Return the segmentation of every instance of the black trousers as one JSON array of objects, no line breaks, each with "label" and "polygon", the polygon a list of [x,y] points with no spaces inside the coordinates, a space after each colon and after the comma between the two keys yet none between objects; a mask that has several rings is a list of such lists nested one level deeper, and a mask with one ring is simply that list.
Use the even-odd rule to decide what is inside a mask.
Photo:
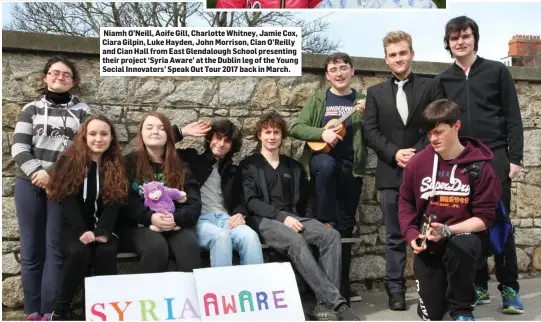
[{"label": "black trousers", "polygon": [[[496,277],[499,283],[510,287],[519,293],[518,272],[518,268],[514,232],[512,233],[507,240],[502,253],[498,255],[494,255]],[[511,179],[509,178],[510,166],[506,148],[502,147],[492,151],[494,155],[491,164],[502,185],[502,190],[501,199],[509,215],[510,210],[511,190]],[[475,284],[486,287],[489,280],[487,258],[485,258],[479,267],[476,274]]]},{"label": "black trousers", "polygon": [[406,249],[406,243],[403,239],[398,218],[398,211],[399,189],[382,189],[380,192],[380,206],[382,211],[386,233],[386,270],[385,283],[388,294],[399,293],[405,293],[406,291],[404,274],[407,254]]},{"label": "black trousers", "polygon": [[414,271],[417,283],[417,290],[419,294],[418,313],[423,320],[441,320],[448,310],[453,320],[460,315],[471,317],[476,299],[474,285],[475,271],[483,252],[483,248],[486,243],[486,236],[483,232],[475,234],[462,234],[453,236],[446,242],[444,250],[436,253],[429,253],[424,251],[414,256]]},{"label": "black trousers", "polygon": [[70,311],[70,307],[74,297],[79,287],[84,284],[84,279],[87,274],[90,267],[92,267],[96,276],[103,275],[117,275],[117,264],[118,238],[113,236],[105,243],[94,242],[86,245],[79,241],[79,236],[69,233],[63,232],[61,239],[61,247],[63,258],[63,264],[58,292],[56,300],[55,313],[61,315],[65,315]]},{"label": "black trousers", "polygon": [[[363,181],[363,177],[353,177],[352,161],[338,159],[328,154],[317,154],[312,157],[310,164],[311,179],[313,184],[316,196],[315,205],[315,211],[316,219],[323,223],[331,223],[335,229],[339,232],[342,238],[350,238],[356,224],[356,213],[362,189]],[[342,295],[346,300],[349,306],[351,296],[350,273],[352,243],[342,244],[342,282],[340,290]]]},{"label": "black trousers", "polygon": [[170,252],[174,256],[176,264],[177,271],[190,272],[202,266],[201,261],[200,249],[198,245],[195,230],[192,228],[183,228],[179,230],[160,233],[152,231],[147,227],[136,227],[132,228],[127,228],[119,231],[119,235],[121,243],[120,246],[121,251],[134,252],[140,256],[140,273],[158,273],[167,271]]}]

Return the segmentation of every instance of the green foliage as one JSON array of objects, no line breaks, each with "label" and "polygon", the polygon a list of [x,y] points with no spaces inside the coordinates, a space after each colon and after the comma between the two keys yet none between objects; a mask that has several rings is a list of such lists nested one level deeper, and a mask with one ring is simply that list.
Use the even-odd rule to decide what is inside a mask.
[{"label": "green foliage", "polygon": [[440,8],[446,8],[446,0],[433,0],[437,7]]}]

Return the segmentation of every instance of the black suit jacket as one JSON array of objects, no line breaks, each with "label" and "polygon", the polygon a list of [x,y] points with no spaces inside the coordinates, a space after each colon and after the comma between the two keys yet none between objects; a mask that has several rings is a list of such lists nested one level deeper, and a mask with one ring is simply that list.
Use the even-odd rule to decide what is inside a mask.
[{"label": "black suit jacket", "polygon": [[432,79],[415,75],[413,79],[413,98],[408,97],[408,105],[409,111],[406,126],[402,121],[396,105],[396,98],[392,86],[393,77],[369,88],[368,87],[364,119],[365,138],[367,146],[373,149],[378,157],[376,173],[376,189],[393,188],[398,188],[402,182],[402,175],[403,169],[396,164],[395,155],[399,149],[410,148],[415,148],[417,152],[422,151],[428,142],[425,134],[421,133],[420,128],[423,109],[432,102],[435,96],[434,83]]}]

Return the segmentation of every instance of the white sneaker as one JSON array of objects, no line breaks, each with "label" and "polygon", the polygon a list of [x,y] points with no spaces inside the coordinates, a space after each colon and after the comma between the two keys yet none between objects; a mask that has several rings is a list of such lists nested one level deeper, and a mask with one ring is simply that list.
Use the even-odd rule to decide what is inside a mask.
[{"label": "white sneaker", "polygon": [[352,290],[350,296],[350,302],[358,302],[362,301],[362,299],[361,295],[357,292]]}]

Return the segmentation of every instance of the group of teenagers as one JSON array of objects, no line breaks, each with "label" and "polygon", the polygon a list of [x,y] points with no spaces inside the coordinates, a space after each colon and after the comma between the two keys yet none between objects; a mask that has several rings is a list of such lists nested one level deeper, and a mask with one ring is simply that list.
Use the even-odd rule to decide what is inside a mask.
[{"label": "group of teenagers", "polygon": [[[63,56],[54,56],[44,66],[42,78],[46,85],[44,97],[23,107],[13,135],[12,154],[18,166],[15,188],[15,203],[21,238],[20,249],[26,320],[76,320],[71,305],[76,292],[91,271],[94,275],[117,275],[117,252],[124,251],[138,253],[140,273],[167,272],[170,255],[174,258],[177,271],[190,272],[202,266],[200,248],[209,249],[211,267],[233,265],[233,249],[239,253],[240,264],[263,264],[262,242],[287,258],[316,296],[317,306],[307,315],[316,320],[360,320],[350,307],[351,294],[350,285],[351,244],[340,241],[353,236],[369,146],[377,155],[376,181],[386,232],[386,285],[390,310],[406,310],[404,272],[408,245],[414,252],[414,271],[419,295],[418,314],[422,319],[441,320],[447,311],[454,320],[473,320],[474,305],[489,303],[487,257],[489,245],[487,232],[500,199],[509,211],[511,181],[518,174],[523,154],[523,130],[517,95],[509,70],[501,63],[478,57],[479,27],[472,19],[464,16],[451,19],[445,26],[444,46],[456,61],[433,80],[411,72],[414,55],[411,36],[403,31],[391,31],[383,38],[384,58],[393,75],[389,79],[368,88],[366,96],[350,86],[354,72],[353,60],[345,53],[335,53],[325,59],[325,75],[331,87],[313,93],[290,128],[276,110],[263,113],[254,125],[259,150],[236,165],[232,157],[241,150],[242,133],[229,119],[200,120],[181,127],[172,124],[164,115],[151,111],[140,120],[136,151],[123,155],[114,125],[106,116],[91,113],[91,108],[72,94],[81,80],[75,64]],[[514,237],[508,237],[503,253],[493,256],[505,313],[522,313]],[[153,212],[146,204],[145,185],[156,182],[185,192],[186,198],[175,200],[174,211]],[[307,142],[323,142],[331,148],[327,153],[316,153],[306,145],[299,161],[280,153],[282,142],[288,136]],[[204,137],[204,152],[193,148],[177,149],[175,145],[186,137]],[[486,162],[474,181],[464,169],[474,162]],[[324,125],[347,114],[351,115],[344,120],[345,134]],[[429,230],[421,232],[421,220],[429,215],[433,218]]]}]

